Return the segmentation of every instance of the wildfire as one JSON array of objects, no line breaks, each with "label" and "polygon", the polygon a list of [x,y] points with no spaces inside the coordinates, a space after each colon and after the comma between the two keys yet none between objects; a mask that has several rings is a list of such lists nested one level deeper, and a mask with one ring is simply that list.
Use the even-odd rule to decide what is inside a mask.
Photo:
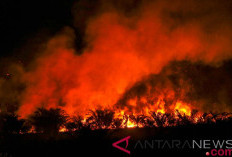
[{"label": "wildfire", "polygon": [[[123,110],[116,112],[108,110],[96,110],[94,114],[95,114],[95,117],[88,116],[81,120],[82,125],[80,126],[84,127],[88,127],[93,130],[98,129],[104,129],[129,128],[133,128],[140,127],[138,128],[149,127],[162,127],[175,126],[189,124],[206,123],[211,122],[216,123],[217,121],[226,120],[232,118],[232,114],[228,113],[219,114],[207,113],[208,114],[194,111],[196,113],[193,113],[193,112],[187,104],[181,102],[177,102],[175,108],[174,106],[175,111],[169,112],[161,111],[152,112],[151,111],[149,115],[139,114],[133,114],[125,113]],[[60,127],[59,132],[66,132],[70,131],[65,126],[61,126],[63,127]],[[76,128],[71,130],[72,131],[79,131]],[[117,121],[118,123],[119,121],[119,125],[115,126]],[[111,120],[110,115],[114,115]],[[104,113],[102,114],[96,115],[99,113]],[[88,120],[91,119],[91,121]]]},{"label": "wildfire", "polygon": [[133,121],[132,123],[131,120],[128,120],[126,124],[127,129],[128,128],[132,128],[136,127],[136,125]]},{"label": "wildfire", "polygon": [[176,110],[177,110],[182,113],[189,116],[191,115],[191,109],[188,104],[186,104],[181,102],[177,102],[174,108]]},{"label": "wildfire", "polygon": [[[224,61],[232,58],[231,51],[231,29],[214,29],[216,32],[211,31],[206,33],[205,29],[210,23],[203,27],[202,18],[198,24],[196,20],[185,20],[183,26],[176,16],[168,16],[172,14],[177,15],[181,14],[177,10],[168,7],[162,3],[158,2],[153,2],[148,5],[145,2],[135,15],[125,16],[121,13],[121,9],[112,11],[107,9],[99,14],[88,20],[83,39],[86,47],[81,50],[82,53],[77,52],[75,44],[76,38],[73,28],[66,28],[48,41],[43,52],[37,53],[40,54],[33,63],[31,68],[26,68],[21,77],[26,86],[19,101],[19,107],[18,114],[22,117],[26,117],[33,113],[37,108],[44,107],[48,109],[62,106],[62,108],[70,115],[75,113],[84,114],[99,107],[104,109],[109,107],[113,109],[123,95],[134,85],[142,81],[147,76],[160,74],[165,67],[174,61],[187,61],[191,63],[196,63],[200,62],[205,65],[218,65]],[[162,113],[167,113],[163,100],[156,101],[158,107],[153,107],[154,103],[147,100],[145,95],[140,95],[131,99],[125,100],[127,104],[140,110],[138,106],[138,101],[142,104],[150,104],[149,111],[154,111]],[[184,113],[190,115],[190,108],[178,102],[173,109]],[[150,83],[156,83],[160,86],[165,85],[165,77],[169,77],[170,75],[163,75],[163,80],[157,80]],[[169,82],[169,86],[174,86],[180,83],[176,79],[175,82]],[[173,97],[171,93],[166,97]],[[137,92],[143,92],[142,88]],[[218,28],[228,28],[223,26]],[[145,113],[145,110],[140,111]]]},{"label": "wildfire", "polygon": [[67,132],[68,131],[66,127],[60,127],[59,132]]},{"label": "wildfire", "polygon": [[[231,79],[227,68],[231,66],[226,66],[225,79],[223,69],[217,68],[232,58],[231,36],[232,30],[225,26],[220,26],[219,18],[215,18],[217,25],[209,31],[204,31],[209,26],[214,27],[212,20],[207,20],[200,16],[203,11],[198,12],[193,9],[186,9],[184,3],[179,3],[176,9],[160,1],[148,3],[141,3],[141,7],[124,16],[123,9],[112,9],[101,10],[106,7],[100,7],[101,12],[84,22],[83,37],[76,37],[75,27],[70,28],[66,27],[46,42],[30,64],[25,64],[26,68],[17,66],[18,73],[14,74],[10,71],[3,75],[8,79],[0,80],[2,91],[7,91],[2,93],[2,104],[6,104],[12,100],[13,108],[19,117],[26,119],[35,113],[37,109],[43,108],[47,110],[52,109],[62,109],[69,117],[78,116],[84,118],[71,121],[69,130],[76,130],[72,127],[87,127],[91,129],[103,129],[126,128],[157,126],[174,126],[189,121],[195,123],[205,121],[208,117],[202,117],[202,112],[207,112],[213,107],[206,105],[212,102],[218,104],[214,109],[221,108],[220,112],[231,110],[230,103],[231,87],[225,90],[227,84],[231,85]],[[200,79],[199,70],[202,74],[214,66],[210,76]],[[77,39],[84,42],[81,51],[76,44]],[[210,91],[217,91],[214,99],[214,93],[205,94],[204,88]],[[63,133],[68,130],[64,125],[58,130]],[[218,87],[210,90],[213,83]],[[221,75],[216,76],[213,71],[217,71]],[[216,78],[207,84],[211,78]],[[226,105],[220,108],[220,103]],[[196,115],[194,110],[200,110]],[[223,84],[221,79],[228,82]],[[5,80],[12,81],[6,84]],[[3,93],[12,93],[7,96]],[[215,9],[207,8],[213,11]],[[194,14],[198,16],[193,18]],[[188,20],[189,14],[191,18]]]},{"label": "wildfire", "polygon": [[[156,118],[160,119],[163,126],[168,126],[177,125],[178,121],[181,121],[181,117],[186,117],[191,121],[194,123],[197,123],[199,119],[200,112],[194,117],[190,118],[192,115],[192,110],[194,109],[191,104],[186,103],[182,101],[177,101],[168,107],[165,103],[164,99],[165,98],[161,96],[157,101],[152,104],[148,104],[150,98],[141,97],[143,98],[141,98],[142,102],[142,103],[146,103],[145,107],[140,109],[139,111],[135,110],[136,106],[140,105],[140,99],[136,98],[126,101],[130,105],[128,106],[133,108],[130,111],[127,105],[124,109],[110,109],[96,110],[91,111],[90,114],[85,115],[83,119],[79,122],[83,123],[83,126],[88,126],[89,124],[91,129],[96,129],[100,128],[104,129],[109,128],[107,129],[122,128],[129,128],[142,127],[146,126],[145,123],[152,123],[148,125],[154,125],[158,126],[162,124],[155,124]],[[170,124],[166,121],[163,120],[166,119],[170,118],[174,118],[176,122],[174,124]],[[59,130],[59,132],[68,132],[67,128],[63,126]],[[111,121],[110,115],[113,115],[112,120],[112,126],[107,126],[107,121]],[[115,120],[117,120],[121,121],[119,126],[114,126],[113,124]],[[173,117],[167,117],[170,113]],[[155,121],[154,121],[150,119],[154,119]]]}]

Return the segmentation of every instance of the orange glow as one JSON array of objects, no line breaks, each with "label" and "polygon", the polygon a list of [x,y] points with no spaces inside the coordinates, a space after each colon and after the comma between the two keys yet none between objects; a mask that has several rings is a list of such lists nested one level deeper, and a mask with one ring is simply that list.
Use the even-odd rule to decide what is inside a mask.
[{"label": "orange glow", "polygon": [[[102,109],[110,109],[118,112],[149,115],[149,112],[168,113],[177,110],[181,113],[190,116],[195,104],[186,104],[181,97],[182,91],[180,96],[176,96],[179,91],[172,90],[175,86],[165,80],[165,77],[156,88],[156,94],[148,90],[146,95],[137,96],[131,95],[124,96],[126,92],[139,82],[141,82],[150,75],[160,73],[162,69],[172,61],[179,61],[186,60],[192,62],[201,62],[205,64],[215,65],[227,59],[232,57],[231,50],[230,31],[222,33],[216,32],[216,38],[209,38],[208,33],[205,33],[203,27],[198,23],[192,21],[183,25],[173,23],[173,19],[168,19],[172,16],[163,18],[164,9],[171,9],[161,3],[157,4],[155,3],[141,7],[141,12],[129,18],[116,11],[104,12],[88,21],[84,39],[86,43],[86,47],[78,51],[74,48],[75,42],[75,32],[70,28],[65,28],[64,31],[50,39],[46,44],[44,49],[25,73],[22,78],[26,86],[20,98],[20,105],[18,113],[23,119],[31,114],[38,108],[43,107],[47,109],[52,108],[61,108],[69,115],[81,115],[85,116],[89,110]],[[134,128],[134,124],[129,119],[126,126]],[[127,101],[120,105],[119,101],[123,96]],[[167,100],[173,100],[168,103]],[[165,88],[161,87],[165,84]]]},{"label": "orange glow", "polygon": [[164,114],[166,112],[162,109],[158,109],[157,112],[157,113],[161,113]]},{"label": "orange glow", "polygon": [[128,120],[126,125],[128,128],[132,128],[136,127],[136,124],[134,123],[129,120]]},{"label": "orange glow", "polygon": [[181,102],[177,102],[174,109],[179,111],[180,113],[190,116],[191,114],[191,109],[188,104],[183,103]]},{"label": "orange glow", "polygon": [[65,127],[61,127],[59,130],[59,132],[67,132],[67,129]]}]

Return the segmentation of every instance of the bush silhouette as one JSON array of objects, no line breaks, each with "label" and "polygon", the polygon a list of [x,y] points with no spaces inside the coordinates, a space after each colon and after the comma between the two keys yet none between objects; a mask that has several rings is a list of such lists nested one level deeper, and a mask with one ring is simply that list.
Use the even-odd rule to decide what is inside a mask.
[{"label": "bush silhouette", "polygon": [[18,134],[22,132],[27,132],[30,128],[25,127],[25,120],[23,119],[18,119],[18,116],[16,114],[12,113],[1,113],[0,116],[0,132],[6,134]]},{"label": "bush silhouette", "polygon": [[65,114],[63,110],[59,109],[51,109],[47,110],[43,108],[39,108],[34,114],[30,116],[30,121],[31,123],[34,127],[36,132],[39,132],[49,134],[57,134],[59,130],[60,127],[66,123],[67,116]]}]

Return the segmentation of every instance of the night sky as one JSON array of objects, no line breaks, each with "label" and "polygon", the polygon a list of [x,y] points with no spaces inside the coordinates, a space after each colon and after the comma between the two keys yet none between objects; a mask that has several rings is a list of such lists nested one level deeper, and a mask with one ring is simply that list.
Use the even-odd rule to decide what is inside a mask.
[{"label": "night sky", "polygon": [[[49,0],[45,1],[37,0],[32,1],[26,0],[1,0],[0,5],[0,20],[1,48],[0,57],[9,58],[9,57],[13,58],[20,59],[26,62],[34,55],[29,55],[23,50],[31,44],[37,44],[42,42],[61,30],[64,26],[75,27],[75,32],[78,37],[75,44],[77,49],[83,48],[85,44],[83,40],[86,20],[90,17],[94,17],[99,11],[98,6],[107,3],[111,3],[118,9],[126,15],[130,16],[142,2],[137,0],[121,1],[113,0],[109,1],[99,0],[96,1],[92,0],[81,0],[83,1],[75,0]],[[224,10],[232,10],[232,1],[221,1],[215,0],[213,1],[196,1],[197,5],[196,8],[202,8],[202,11],[198,14],[192,15],[188,13],[183,17],[181,12],[171,14],[173,17],[182,22],[189,18],[197,18],[202,15],[214,13],[220,19],[217,24],[213,19],[211,25],[207,26],[209,32],[211,29],[212,25],[217,25],[226,21],[230,23],[232,13]],[[191,6],[186,5],[187,9],[191,10]],[[209,6],[208,9],[204,10],[204,6]],[[210,7],[215,5],[215,2],[219,7]],[[74,17],[78,16],[78,18]]]},{"label": "night sky", "polygon": [[21,0],[23,1],[9,0],[2,0],[0,3],[0,17],[1,23],[0,21],[1,41],[1,57],[9,57],[13,56],[18,57],[23,57],[19,52],[20,48],[25,44],[31,40],[36,40],[39,42],[44,39],[35,39],[40,32],[46,33],[47,35],[51,35],[55,33],[59,30],[66,25],[72,26],[72,13],[71,13],[73,1],[69,0],[55,1],[56,0],[43,1],[37,0],[33,1]]}]

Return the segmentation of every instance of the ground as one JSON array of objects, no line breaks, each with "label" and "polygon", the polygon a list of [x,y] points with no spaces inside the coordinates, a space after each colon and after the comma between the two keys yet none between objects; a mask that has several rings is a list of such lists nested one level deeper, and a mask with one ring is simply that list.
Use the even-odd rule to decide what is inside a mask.
[{"label": "ground", "polygon": [[[211,124],[204,124],[181,126],[162,128],[133,128],[114,130],[82,130],[77,132],[67,133],[60,133],[57,135],[33,134],[9,135],[5,135],[1,137],[1,156],[13,157],[24,156],[24,157],[31,156],[35,157],[38,156],[43,157],[47,156],[52,157],[63,156],[67,157],[72,156],[122,156],[187,156],[204,157],[210,149],[190,148],[185,144],[186,140],[191,143],[193,139],[197,141],[202,140],[228,140],[232,139],[231,133],[232,129],[232,126],[230,122],[223,122],[225,123]],[[128,136],[130,136],[127,149],[130,151],[130,155],[112,146],[113,143]],[[180,148],[174,147],[172,148],[168,146],[173,140],[181,141]],[[147,144],[145,149],[145,139],[151,146],[152,140],[160,141],[160,148],[157,143],[152,147]],[[124,148],[127,142],[123,142],[118,145]],[[167,141],[166,145],[163,143]]]}]

